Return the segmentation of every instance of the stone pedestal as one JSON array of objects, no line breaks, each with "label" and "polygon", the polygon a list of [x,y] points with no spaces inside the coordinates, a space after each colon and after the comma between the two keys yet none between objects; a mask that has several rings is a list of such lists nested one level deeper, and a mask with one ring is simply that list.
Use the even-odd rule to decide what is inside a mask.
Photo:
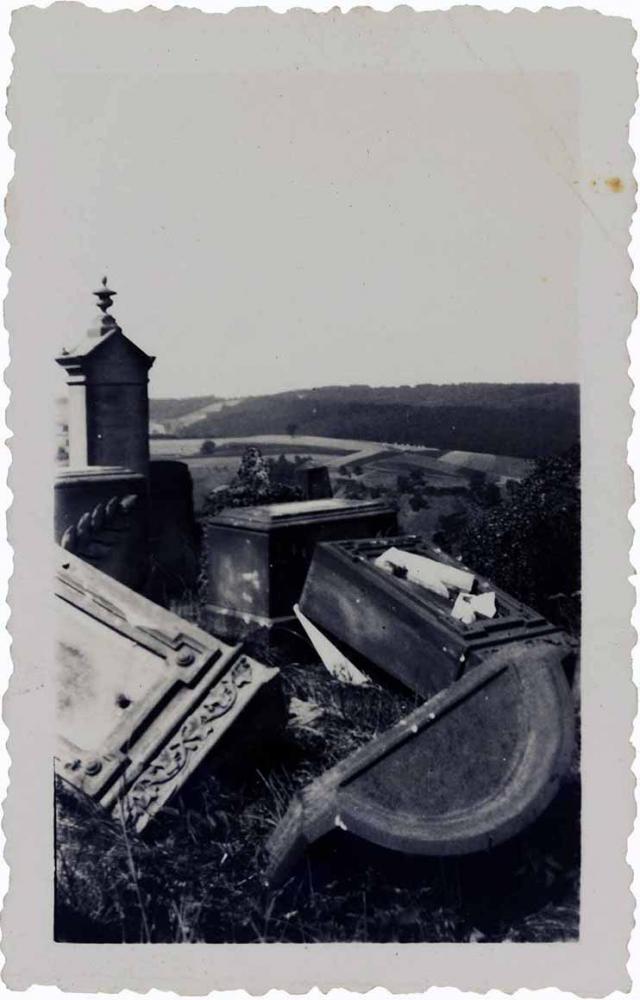
[{"label": "stone pedestal", "polygon": [[270,627],[278,623],[295,621],[293,606],[299,599],[316,543],[327,539],[356,538],[394,533],[398,528],[395,510],[380,501],[354,501],[327,499],[268,505],[227,511],[210,520],[207,527],[206,552],[208,582],[206,612],[209,626],[219,634],[242,635],[260,626]]},{"label": "stone pedestal", "polygon": [[197,586],[199,570],[199,530],[194,517],[192,480],[187,463],[165,460],[152,460],[149,466],[150,522],[150,540],[152,575],[149,585],[149,596],[163,604],[173,597],[178,597]]},{"label": "stone pedestal", "polygon": [[123,468],[94,466],[86,468],[66,468],[58,471],[54,491],[54,538],[61,546],[125,585],[139,591],[144,585],[149,569],[149,537],[147,484],[144,476]]},{"label": "stone pedestal", "polygon": [[485,618],[468,625],[451,617],[453,603],[410,581],[393,576],[373,563],[376,557],[391,546],[451,564],[459,570],[465,566],[417,536],[401,536],[394,539],[334,542],[317,546],[300,601],[302,613],[332,637],[426,698],[448,686],[479,660],[484,653],[506,643],[522,642],[553,635],[561,637],[570,653],[567,636],[537,613],[476,574],[478,592],[496,592],[497,615],[492,619]]},{"label": "stone pedestal", "polygon": [[201,766],[210,762],[224,742],[226,754],[234,731],[241,737],[245,709],[262,695],[262,732],[281,726],[285,717],[276,671],[245,656],[241,648],[228,646],[183,619],[154,604],[65,551],[58,548],[56,586],[58,733],[56,773],[139,832]]}]

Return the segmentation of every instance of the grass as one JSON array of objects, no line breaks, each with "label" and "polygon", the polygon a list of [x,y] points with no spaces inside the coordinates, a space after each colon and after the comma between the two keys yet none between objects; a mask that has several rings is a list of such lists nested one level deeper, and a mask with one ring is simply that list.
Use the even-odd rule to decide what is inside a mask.
[{"label": "grass", "polygon": [[414,696],[376,684],[362,690],[339,684],[312,657],[300,637],[281,632],[278,647],[255,646],[254,655],[281,668],[286,700],[297,709],[282,733],[248,753],[229,742],[216,757],[216,768],[196,777],[149,828],[144,838],[131,836],[123,825],[61,783],[57,784],[56,940],[152,942],[483,941],[543,941],[576,939],[578,932],[579,861],[579,782],[577,762],[563,790],[542,818],[519,837],[487,854],[454,859],[411,858],[376,848],[337,830],[313,846],[286,884],[271,892],[263,886],[264,844],[297,790],[362,743],[383,731],[414,707]]}]

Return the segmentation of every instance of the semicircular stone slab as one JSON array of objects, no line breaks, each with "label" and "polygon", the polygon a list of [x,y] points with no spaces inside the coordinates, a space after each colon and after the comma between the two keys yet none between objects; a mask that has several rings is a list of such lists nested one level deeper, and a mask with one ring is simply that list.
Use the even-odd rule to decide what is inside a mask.
[{"label": "semicircular stone slab", "polygon": [[520,832],[542,812],[555,794],[570,763],[574,739],[574,720],[570,692],[561,663],[564,647],[550,638],[525,647],[516,643],[506,646],[384,733],[359,749],[311,784],[292,805],[270,839],[267,880],[273,884],[283,879],[306,846],[337,826],[381,846],[408,853],[437,856],[469,853],[489,848]]}]

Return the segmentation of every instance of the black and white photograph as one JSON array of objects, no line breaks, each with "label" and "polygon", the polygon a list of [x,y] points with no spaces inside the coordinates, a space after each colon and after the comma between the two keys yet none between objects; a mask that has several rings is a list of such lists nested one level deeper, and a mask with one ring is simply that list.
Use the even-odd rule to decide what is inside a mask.
[{"label": "black and white photograph", "polygon": [[[15,279],[6,321],[16,342],[13,430],[19,447],[27,370],[51,388],[38,417],[37,464],[49,497],[39,517],[50,536],[34,585],[52,596],[53,636],[46,688],[52,728],[47,778],[53,835],[50,845],[50,937],[54,946],[95,945],[461,945],[458,962],[477,946],[579,945],[597,917],[584,866],[595,853],[582,797],[591,780],[593,698],[623,741],[625,722],[590,686],[593,673],[625,674],[631,646],[622,518],[610,525],[591,484],[607,489],[607,459],[618,462],[625,446],[625,374],[624,342],[634,310],[626,245],[636,186],[624,127],[635,100],[631,21],[578,11],[490,15],[476,7],[421,15],[404,10],[274,14],[264,8],[212,16],[186,10],[104,13],[73,3],[13,16],[14,72],[9,98],[16,171],[6,208]],[[608,119],[595,98],[602,79],[592,58],[599,38],[618,100]],[[617,831],[612,864],[623,866],[625,827],[605,798],[586,797]],[[593,558],[611,529],[610,562]],[[601,292],[587,275],[603,257]],[[611,616],[598,601],[602,589],[618,604]],[[19,460],[13,492],[21,503]]]}]

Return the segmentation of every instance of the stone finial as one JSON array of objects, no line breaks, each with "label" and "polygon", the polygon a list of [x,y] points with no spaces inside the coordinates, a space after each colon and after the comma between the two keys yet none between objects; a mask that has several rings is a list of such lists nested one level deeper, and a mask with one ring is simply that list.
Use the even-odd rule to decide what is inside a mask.
[{"label": "stone finial", "polygon": [[102,313],[100,335],[103,336],[115,329],[118,329],[118,325],[115,319],[108,311],[112,305],[114,297],[117,293],[108,287],[106,275],[102,280],[102,287],[93,293],[98,298],[98,306]]}]

